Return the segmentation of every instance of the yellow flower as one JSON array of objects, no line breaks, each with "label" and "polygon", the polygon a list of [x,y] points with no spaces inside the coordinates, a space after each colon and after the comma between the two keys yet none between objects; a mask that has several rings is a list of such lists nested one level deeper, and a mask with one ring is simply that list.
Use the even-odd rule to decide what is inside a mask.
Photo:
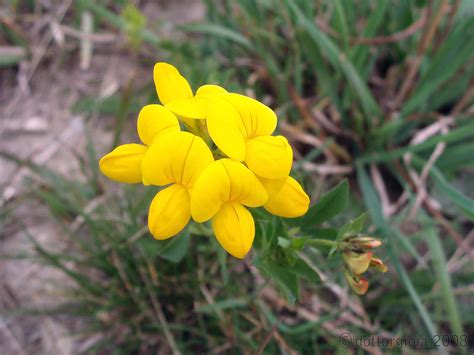
[{"label": "yellow flower", "polygon": [[[290,218],[301,216],[309,209],[309,198],[296,180],[289,176],[293,157],[292,149],[285,137],[272,135],[276,128],[277,120],[276,114],[267,106],[246,96],[230,93],[216,85],[202,85],[194,96],[190,85],[174,66],[160,62],[154,66],[154,81],[158,96],[163,105],[147,105],[140,111],[137,124],[138,135],[143,144],[126,144],[119,146],[100,160],[100,169],[107,177],[120,182],[164,186],[162,190],[156,194],[149,208],[148,223],[150,231],[156,239],[167,239],[179,233],[192,218],[199,223],[212,219],[212,227],[217,239],[224,249],[237,258],[243,258],[251,248],[255,234],[255,225],[252,215],[246,207],[263,207],[269,212],[279,216]],[[227,158],[215,161],[207,144],[209,137]],[[178,117],[198,135],[180,131]],[[198,124],[195,119],[205,120]]]},{"label": "yellow flower", "polygon": [[190,207],[190,192],[201,172],[214,161],[212,154],[205,142],[199,137],[187,132],[176,132],[160,136],[147,151],[144,156],[142,164],[143,180],[144,185],[169,186],[157,193],[150,206],[148,218],[148,224],[150,231],[156,239],[167,239],[179,233],[189,221],[191,216]]},{"label": "yellow flower", "polygon": [[238,258],[243,258],[251,248],[255,233],[255,226],[252,214],[243,206],[256,207],[264,205],[268,198],[267,192],[252,172],[241,163],[228,159],[221,159],[210,164],[201,174],[197,180],[191,195],[191,213],[194,220],[198,222],[204,222],[212,218],[212,226],[217,239],[223,248],[232,255]]},{"label": "yellow flower", "polygon": [[143,157],[150,145],[160,136],[167,133],[180,131],[179,123],[175,115],[161,105],[147,105],[140,111],[137,123],[138,134],[144,145],[138,144],[127,144],[121,145],[100,159],[99,166],[102,173],[109,178],[115,181],[125,183],[138,183],[142,181],[142,171],[141,167]]},{"label": "yellow flower", "polygon": [[185,118],[200,119],[205,119],[207,115],[207,111],[210,100],[215,96],[228,92],[223,88],[216,85],[204,85],[199,88],[194,96],[191,88],[188,82],[179,72],[175,67],[167,63],[160,62],[155,64],[154,69],[154,79],[156,91],[161,102],[167,108],[176,114]]},{"label": "yellow flower", "polygon": [[271,136],[276,127],[277,121],[276,115],[270,108],[255,100],[239,94],[228,93],[215,96],[208,108],[207,117],[207,128],[212,139],[219,149],[229,157],[237,161],[244,161],[249,168],[257,175],[269,179],[278,179],[287,177],[291,169],[293,154],[291,147],[284,136]]}]

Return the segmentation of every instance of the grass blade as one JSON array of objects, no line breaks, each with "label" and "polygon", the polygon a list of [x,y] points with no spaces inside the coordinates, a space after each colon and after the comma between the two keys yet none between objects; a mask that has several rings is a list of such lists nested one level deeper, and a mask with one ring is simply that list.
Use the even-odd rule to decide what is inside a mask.
[{"label": "grass blade", "polygon": [[451,279],[446,267],[446,260],[442,245],[436,232],[432,228],[426,235],[426,241],[431,252],[433,265],[441,290],[441,296],[444,302],[453,334],[460,336],[464,333],[458,308],[457,307],[456,300],[452,288]]},{"label": "grass blade", "polygon": [[358,73],[351,62],[348,59],[338,48],[334,42],[326,35],[319,30],[301,11],[295,3],[291,1],[287,1],[288,6],[294,14],[299,24],[305,29],[307,33],[325,55],[333,66],[341,70],[359,98],[363,108],[370,121],[373,120],[374,116],[380,115],[381,111],[367,86]]}]

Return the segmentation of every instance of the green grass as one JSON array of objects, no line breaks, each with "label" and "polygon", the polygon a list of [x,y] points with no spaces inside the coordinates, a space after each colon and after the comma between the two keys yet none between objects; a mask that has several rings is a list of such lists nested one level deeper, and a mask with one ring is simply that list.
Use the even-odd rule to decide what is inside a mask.
[{"label": "green grass", "polygon": [[[75,11],[92,10],[98,28],[111,27],[135,37],[144,48],[141,65],[151,67],[156,58],[150,55],[150,47],[178,67],[195,87],[206,82],[218,83],[240,93],[249,88],[260,98],[267,98],[281,120],[319,138],[324,144],[316,148],[301,141],[298,134],[287,135],[303,158],[295,164],[297,176],[304,176],[307,189],[328,191],[347,176],[348,180],[323,198],[315,195],[316,205],[306,218],[292,223],[269,220],[263,211],[257,211],[257,248],[279,247],[279,258],[261,256],[252,262],[261,269],[257,278],[253,266],[229,258],[218,246],[207,227],[190,226],[184,234],[168,242],[155,242],[145,230],[147,207],[154,191],[132,186],[117,192],[98,174],[93,137],[89,139],[87,156],[83,161],[84,177],[72,180],[47,169],[17,159],[43,178],[44,184],[32,195],[49,208],[53,217],[64,226],[64,236],[74,242],[76,253],[65,255],[52,253],[30,236],[42,261],[65,272],[77,285],[70,290],[71,303],[52,311],[85,318],[90,326],[84,334],[103,333],[103,340],[90,350],[108,349],[118,353],[153,352],[164,344],[183,353],[233,349],[238,353],[332,352],[341,350],[336,333],[326,325],[339,318],[339,328],[364,337],[385,332],[399,337],[473,334],[474,320],[469,311],[472,298],[473,267],[469,264],[455,271],[447,270],[447,262],[460,246],[452,231],[464,238],[472,230],[474,215],[472,140],[474,136],[472,117],[474,70],[474,9],[469,0],[461,0],[456,12],[442,11],[445,1],[338,1],[244,0],[205,1],[208,13],[204,22],[176,27],[175,31],[191,36],[193,40],[180,42],[156,36],[151,28],[131,24],[137,17],[122,15],[125,5],[118,1],[112,8],[104,2],[80,0]],[[332,283],[344,287],[339,258],[314,248],[301,248],[308,262],[295,261],[298,237],[333,240],[337,237],[337,227],[366,210],[370,213],[365,232],[384,239],[384,258],[390,272],[383,275],[370,275],[370,293],[360,299],[369,320],[378,324],[372,331],[361,325],[367,320],[330,290]],[[105,101],[84,97],[75,108],[85,115],[96,113],[115,117],[115,144],[140,106],[155,99],[150,81],[137,93],[123,92]],[[423,185],[441,205],[439,212],[425,202],[412,214],[419,188],[408,173],[420,174],[438,144],[447,145],[430,170]],[[303,161],[319,164],[350,165],[355,172],[346,176],[335,174],[324,179],[305,170]],[[391,202],[406,194],[406,203],[392,216],[384,216],[379,181],[374,179],[373,170],[378,170]],[[447,117],[453,118],[447,132],[439,132],[415,144],[410,143],[423,129]],[[425,26],[393,41],[393,33],[402,33],[425,13],[429,14]],[[71,222],[80,216],[84,221],[79,229],[71,230]],[[91,211],[85,206],[103,196],[104,200]],[[322,311],[314,312],[311,296],[321,303]],[[341,321],[343,312],[350,313],[357,321]],[[323,283],[314,271],[314,265],[327,277]],[[382,39],[382,44],[364,44],[361,40]],[[273,299],[261,290],[274,285]],[[315,313],[315,319],[302,315],[301,309]],[[453,351],[472,352],[472,348],[459,347]],[[431,30],[434,34],[428,43],[422,44]],[[415,66],[415,77],[406,75]],[[320,120],[322,114],[331,125]]]}]

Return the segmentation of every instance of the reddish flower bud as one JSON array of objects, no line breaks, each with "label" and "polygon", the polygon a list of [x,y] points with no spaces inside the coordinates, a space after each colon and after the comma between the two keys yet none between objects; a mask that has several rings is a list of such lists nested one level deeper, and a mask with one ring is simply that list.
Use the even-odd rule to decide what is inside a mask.
[{"label": "reddish flower bud", "polygon": [[387,267],[380,258],[372,257],[370,261],[370,267],[375,269],[383,273],[387,271]]},{"label": "reddish flower bud", "polygon": [[368,281],[364,278],[360,277],[356,275],[350,275],[349,271],[344,271],[344,275],[349,285],[354,292],[359,295],[364,295],[367,291],[369,286]]}]

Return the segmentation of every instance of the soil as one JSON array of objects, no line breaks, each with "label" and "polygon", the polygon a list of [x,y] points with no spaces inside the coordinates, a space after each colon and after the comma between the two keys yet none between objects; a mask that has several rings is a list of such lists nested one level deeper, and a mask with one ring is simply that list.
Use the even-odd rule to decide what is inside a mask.
[{"label": "soil", "polygon": [[[109,29],[97,29],[117,38],[113,43],[94,43],[90,64],[85,70],[80,67],[79,40],[61,32],[61,27],[48,25],[49,18],[55,13],[53,8],[45,9],[41,16],[25,19],[10,17],[9,8],[3,9],[1,5],[0,15],[15,21],[27,39],[31,58],[16,65],[0,69],[0,152],[13,154],[20,159],[28,159],[39,165],[51,168],[65,176],[79,176],[77,154],[84,156],[86,141],[85,130],[93,133],[92,139],[100,155],[111,144],[112,134],[110,128],[113,118],[97,114],[90,119],[72,111],[72,107],[83,97],[96,96],[107,97],[119,91],[129,83],[131,76],[149,72],[151,68],[143,68],[125,48],[122,36]],[[62,289],[69,283],[63,275],[27,258],[14,260],[0,257],[0,349],[2,354],[66,354],[75,353],[84,348],[84,344],[69,335],[74,324],[69,320],[46,316],[36,317],[11,315],[27,308],[40,308],[56,304],[62,297]],[[0,255],[21,255],[33,251],[27,235],[31,235],[51,250],[66,251],[69,246],[47,208],[30,198],[32,189],[38,185],[24,182],[33,176],[29,170],[0,156]],[[160,35],[169,35],[174,24],[200,20],[204,15],[204,7],[200,1],[178,1],[140,2],[139,7],[148,17],[148,24],[165,21],[168,25],[160,26]],[[69,7],[64,20],[56,24],[74,27],[72,23],[67,23]],[[0,46],[5,45],[0,39]]]}]

